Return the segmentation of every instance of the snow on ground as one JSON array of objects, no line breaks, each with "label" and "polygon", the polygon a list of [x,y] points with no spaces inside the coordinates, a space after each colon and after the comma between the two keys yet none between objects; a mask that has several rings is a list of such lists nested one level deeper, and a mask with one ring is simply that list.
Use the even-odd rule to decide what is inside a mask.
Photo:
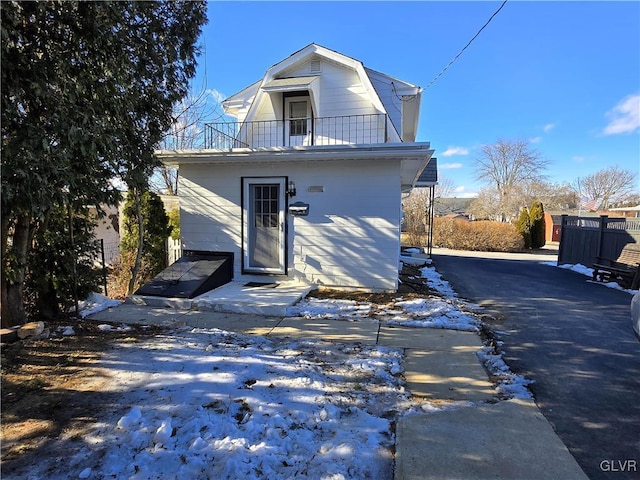
[{"label": "snow on ground", "polygon": [[[547,265],[565,269],[568,269],[589,277],[593,279],[593,269],[580,264],[567,264],[557,265],[556,262],[542,262]],[[600,285],[607,286],[605,287],[621,290],[627,292],[632,295],[638,292],[638,290],[626,289],[621,286],[616,282],[596,282]]]},{"label": "snow on ground", "polygon": [[437,291],[442,295],[446,297],[452,298],[456,298],[457,296],[456,292],[452,289],[448,282],[442,279],[441,275],[437,272],[435,268],[431,267],[428,264],[421,269],[421,273],[422,277],[428,281],[429,286]]},{"label": "snow on ground", "polygon": [[153,342],[123,345],[104,359],[120,380],[119,387],[126,399],[128,410],[112,417],[84,439],[88,446],[70,460],[70,470],[57,478],[76,477],[83,473],[93,478],[285,479],[392,478],[392,449],[395,441],[391,423],[397,411],[407,409],[410,403],[402,378],[402,352],[397,349],[317,342],[303,342],[244,335],[220,330],[187,329],[158,336]]},{"label": "snow on ground", "polygon": [[405,300],[400,294],[390,304],[382,306],[367,302],[358,302],[350,300],[306,298],[294,306],[287,309],[287,316],[300,316],[311,319],[316,318],[358,321],[366,317],[378,320],[386,324],[411,327],[437,328],[467,331],[478,331],[480,323],[472,313],[477,307],[459,300],[447,281],[443,280],[440,274],[430,265],[432,261],[421,258],[400,257],[402,262],[414,264],[421,267],[421,279],[428,284],[430,288],[438,292],[438,295],[431,295],[424,298],[417,298]]},{"label": "snow on ground", "polygon": [[112,299],[98,293],[93,292],[83,301],[79,302],[79,309],[81,318],[84,318],[88,316],[121,304],[122,302],[118,300]]},{"label": "snow on ground", "polygon": [[372,312],[373,304],[369,302],[357,302],[352,300],[332,299],[324,299],[306,298],[297,304],[287,308],[287,316],[298,316],[308,318],[317,318],[351,320],[358,320],[369,315]]},{"label": "snow on ground", "polygon": [[357,302],[350,300],[326,299],[310,298],[304,299],[296,305],[287,309],[287,316],[300,316],[311,319],[327,319],[357,321],[368,321],[374,319],[389,325],[413,327],[438,328],[467,331],[478,331],[479,321],[475,318],[459,310],[459,306],[450,299],[442,298],[434,295],[426,298],[418,298],[405,300],[400,296],[390,304],[382,306],[367,302]]},{"label": "snow on ground", "polygon": [[502,355],[496,352],[494,347],[486,346],[476,354],[485,368],[492,376],[497,384],[496,388],[497,392],[507,398],[520,398],[522,399],[533,398],[527,386],[535,382],[518,375],[514,374],[509,368],[504,361]]},{"label": "snow on ground", "polygon": [[[411,398],[403,379],[403,353],[401,349],[314,341],[299,341],[240,334],[214,329],[193,329],[186,327],[143,342],[124,342],[105,354],[103,364],[115,381],[117,404],[100,415],[100,422],[65,459],[57,459],[53,469],[46,461],[34,465],[27,478],[95,478],[284,479],[293,478],[330,479],[393,478],[394,423],[398,415],[472,406],[469,402],[438,406]],[[465,304],[433,268],[422,259],[421,278],[440,294],[421,298],[403,299],[401,295],[387,305],[341,300],[309,298],[289,310],[288,315],[349,321],[376,321],[425,328],[447,328],[475,331],[480,327],[472,305]],[[497,392],[507,397],[529,397],[526,380],[512,374],[494,349],[486,346],[477,356],[498,382]],[[96,309],[108,301],[96,297],[86,307]],[[102,324],[100,329],[124,328]]]}]

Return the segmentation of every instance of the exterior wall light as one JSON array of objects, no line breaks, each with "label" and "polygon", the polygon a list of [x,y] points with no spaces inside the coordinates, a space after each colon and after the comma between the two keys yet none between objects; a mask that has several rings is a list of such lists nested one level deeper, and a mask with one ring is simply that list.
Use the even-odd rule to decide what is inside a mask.
[{"label": "exterior wall light", "polygon": [[291,179],[288,183],[287,191],[286,193],[291,197],[295,196],[296,194],[296,188],[295,184]]}]

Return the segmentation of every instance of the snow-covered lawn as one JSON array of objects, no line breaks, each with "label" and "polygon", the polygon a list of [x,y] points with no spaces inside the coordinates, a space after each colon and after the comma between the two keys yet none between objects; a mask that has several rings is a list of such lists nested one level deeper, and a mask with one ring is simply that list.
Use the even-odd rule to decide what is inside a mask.
[{"label": "snow-covered lawn", "polygon": [[88,478],[285,479],[391,478],[394,437],[391,422],[399,410],[407,410],[411,405],[401,377],[402,353],[398,349],[318,342],[294,342],[215,330],[188,329],[157,337],[151,342],[124,345],[105,358],[111,372],[118,376],[120,388],[130,409],[116,418],[106,419],[102,425],[85,438],[89,448],[74,459],[72,476],[83,474]]},{"label": "snow-covered lawn", "polygon": [[[226,479],[389,479],[393,477],[394,423],[398,416],[447,408],[452,405],[435,405],[410,397],[403,378],[403,351],[396,348],[264,337],[217,330],[184,327],[141,342],[123,342],[104,356],[103,362],[118,393],[119,403],[100,415],[100,421],[68,458],[58,460],[54,475],[45,463],[34,466],[29,478]],[[344,300],[305,299],[288,312],[291,316],[338,319],[345,321],[377,321],[391,325],[478,331],[480,325],[474,311],[480,307],[463,303],[428,263],[421,268],[421,279],[440,294],[404,300],[401,295],[386,305]],[[498,382],[497,395],[528,397],[527,381],[512,374],[494,349],[487,347],[478,352],[479,359],[494,375]],[[96,296],[86,307],[98,311],[100,298]],[[100,328],[127,328],[105,325]]]}]

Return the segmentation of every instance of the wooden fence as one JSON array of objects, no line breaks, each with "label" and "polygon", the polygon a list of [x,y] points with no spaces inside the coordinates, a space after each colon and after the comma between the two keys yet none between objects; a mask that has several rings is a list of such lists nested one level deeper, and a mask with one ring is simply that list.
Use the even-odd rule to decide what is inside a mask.
[{"label": "wooden fence", "polygon": [[593,217],[582,217],[563,215],[562,219],[558,260],[558,264],[580,264],[591,268],[597,257],[616,259],[625,245],[632,243],[640,244],[640,218],[611,218],[607,216]]},{"label": "wooden fence", "polygon": [[167,265],[170,265],[176,262],[182,255],[182,250],[181,239],[174,239],[169,237],[166,244],[167,260]]}]

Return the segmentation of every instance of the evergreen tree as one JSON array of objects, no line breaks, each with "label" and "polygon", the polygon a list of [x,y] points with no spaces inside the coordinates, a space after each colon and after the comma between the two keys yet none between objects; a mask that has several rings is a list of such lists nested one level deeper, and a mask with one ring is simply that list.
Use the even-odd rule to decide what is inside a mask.
[{"label": "evergreen tree", "polygon": [[[162,201],[158,195],[147,190],[141,196],[140,210],[136,205],[135,195],[130,193],[123,212],[123,226],[124,230],[121,242],[121,253],[123,261],[124,271],[130,274],[128,291],[129,295],[141,284],[150,279],[157,274],[167,266],[166,255],[166,242],[172,229],[169,225],[169,218],[166,214]],[[142,237],[143,248],[139,248],[139,242]],[[142,235],[140,235],[140,227],[142,227]]]},{"label": "evergreen tree", "polygon": [[78,298],[84,298],[91,292],[99,288],[102,271],[97,261],[99,257],[99,247],[92,233],[96,222],[91,218],[87,209],[75,212],[58,207],[49,211],[45,221],[36,233],[25,282],[25,296],[27,311],[33,316],[37,315],[46,319],[54,318],[63,310],[69,310]]},{"label": "evergreen tree", "polygon": [[531,230],[531,248],[540,248],[544,246],[546,242],[545,237],[546,234],[544,212],[544,208],[542,203],[536,200],[532,205],[529,211]]},{"label": "evergreen tree", "polygon": [[1,298],[3,327],[18,324],[25,320],[23,291],[33,252],[35,234],[47,229],[50,212],[75,210],[79,207],[118,203],[120,195],[110,184],[113,177],[120,177],[133,192],[143,192],[153,169],[157,164],[152,151],[171,124],[173,105],[187,94],[188,80],[195,75],[198,36],[206,20],[206,1],[30,2],[0,2],[1,25],[1,117],[2,153],[0,253],[2,257]]},{"label": "evergreen tree", "polygon": [[180,240],[181,237],[180,232],[180,210],[177,208],[168,212],[167,214],[169,218],[169,224],[171,228],[171,235],[170,235],[173,240]]},{"label": "evergreen tree", "polygon": [[522,235],[524,242],[524,246],[526,249],[530,249],[532,244],[531,231],[531,223],[529,211],[526,207],[523,207],[520,213],[520,215],[515,225],[518,232]]}]

